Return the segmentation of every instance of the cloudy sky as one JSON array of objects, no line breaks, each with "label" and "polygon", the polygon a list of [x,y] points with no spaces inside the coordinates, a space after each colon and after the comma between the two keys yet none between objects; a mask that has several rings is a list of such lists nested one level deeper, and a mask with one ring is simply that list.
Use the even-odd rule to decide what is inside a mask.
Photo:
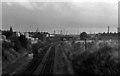
[{"label": "cloudy sky", "polygon": [[35,31],[37,27],[41,31],[47,31],[53,33],[54,29],[57,32],[61,30],[66,31],[69,33],[78,33],[84,31],[93,33],[96,32],[106,32],[107,30],[107,26],[110,26],[110,31],[115,32],[117,28],[118,24],[118,0],[78,0],[64,0],[60,1],[56,0],[48,1],[50,0],[33,0],[4,0],[2,3],[2,29],[9,29],[10,26],[12,26],[14,30],[19,31]]}]

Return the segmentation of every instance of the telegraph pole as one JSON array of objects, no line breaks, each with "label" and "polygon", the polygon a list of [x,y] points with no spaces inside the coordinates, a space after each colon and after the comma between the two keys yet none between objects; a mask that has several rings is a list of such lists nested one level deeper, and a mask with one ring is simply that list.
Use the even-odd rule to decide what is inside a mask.
[{"label": "telegraph pole", "polygon": [[54,34],[56,34],[56,31],[54,29]]},{"label": "telegraph pole", "polygon": [[37,34],[39,32],[39,28],[37,28],[36,30]]},{"label": "telegraph pole", "polygon": [[62,29],[60,32],[61,36],[63,33]]},{"label": "telegraph pole", "polygon": [[109,25],[108,27],[108,35],[109,33]]}]

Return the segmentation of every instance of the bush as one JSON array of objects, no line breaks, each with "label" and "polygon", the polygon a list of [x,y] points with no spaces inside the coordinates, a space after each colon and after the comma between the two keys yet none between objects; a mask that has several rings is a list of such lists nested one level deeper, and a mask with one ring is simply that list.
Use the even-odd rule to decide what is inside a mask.
[{"label": "bush", "polygon": [[117,74],[120,69],[120,63],[116,63],[113,58],[112,60],[111,57],[112,57],[111,54],[113,50],[113,49],[107,46],[105,46],[96,51],[92,53],[87,52],[87,51],[74,58],[72,61],[73,65],[72,63],[74,69],[77,74],[82,75],[88,74],[94,76],[104,76],[102,75],[106,76],[108,75],[115,74],[113,75]]},{"label": "bush", "polygon": [[46,45],[40,41],[38,41],[38,42],[32,45],[32,50],[35,57],[38,53],[38,51],[39,49],[44,47]]},{"label": "bush", "polygon": [[24,35],[20,35],[19,40],[21,44],[22,47],[27,48],[28,41],[26,37]]},{"label": "bush", "polygon": [[13,47],[15,51],[19,52],[22,47],[20,42],[18,38],[19,37],[13,37],[12,36],[11,41],[14,45],[14,47]]}]

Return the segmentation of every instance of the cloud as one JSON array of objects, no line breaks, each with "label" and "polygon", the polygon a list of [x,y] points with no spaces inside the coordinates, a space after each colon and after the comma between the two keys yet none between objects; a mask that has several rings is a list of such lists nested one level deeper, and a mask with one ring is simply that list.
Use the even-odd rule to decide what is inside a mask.
[{"label": "cloud", "polygon": [[16,2],[4,2],[7,3],[8,6],[12,6],[17,3],[18,4],[23,7],[31,10],[32,9],[34,9],[33,5],[30,4],[32,3],[28,1],[30,0],[23,0],[25,1],[20,0]]},{"label": "cloud", "polygon": [[30,2],[19,2],[18,4],[28,9],[33,10],[34,8],[31,4]]},{"label": "cloud", "polygon": [[[26,1],[21,2],[23,1],[15,2],[4,2],[7,3],[8,6],[14,6],[12,5],[17,4],[27,9],[32,10],[37,9],[38,10],[42,10],[49,6],[50,5],[54,5],[56,9],[57,7],[57,5],[55,3],[49,2],[51,3],[47,2],[31,2],[28,0],[24,0]],[[59,8],[60,7],[58,7],[58,8]]]},{"label": "cloud", "polygon": [[[58,8],[58,10],[60,10],[61,11],[61,8],[57,6],[59,6],[52,2],[71,2],[73,6],[73,5],[77,7],[80,7],[81,6],[80,3],[99,3],[99,2],[104,2],[104,3],[112,3],[112,4],[117,4],[119,0],[2,0],[2,2],[7,2],[8,5],[11,6],[15,1],[17,3],[20,5],[28,9],[32,10],[31,9],[43,9],[44,7],[47,6],[47,4],[49,5],[47,2],[51,3],[50,3],[55,5],[55,8]],[[44,3],[44,5],[39,7],[39,5],[38,4],[39,4],[39,2],[46,2],[46,3]],[[37,3],[38,3],[38,4]]]},{"label": "cloud", "polygon": [[10,2],[6,2],[8,6],[12,6],[12,3]]},{"label": "cloud", "polygon": [[[97,3],[91,2],[55,2],[30,2],[27,0],[25,1],[27,2],[10,2],[6,4],[9,6],[5,7],[7,8],[3,7],[3,13],[4,11],[3,18],[4,25],[13,25],[18,29],[21,27],[21,31],[23,27],[25,31],[26,28],[33,30],[33,28],[39,27],[42,29],[52,30],[54,28],[63,28],[67,29],[68,27],[71,29],[76,29],[89,27],[91,28],[95,27],[97,28],[101,27],[103,28],[109,25],[111,26],[109,27],[114,27],[114,25],[117,25],[117,7],[114,6],[114,3],[104,2],[95,2]],[[4,26],[5,28],[8,26]],[[8,7],[11,6],[13,7]],[[6,6],[5,4],[4,6]],[[19,26],[20,24],[21,26]],[[30,27],[31,25],[31,29]]]},{"label": "cloud", "polygon": [[[16,4],[21,6],[27,9],[28,10],[36,10],[45,11],[49,9],[53,10],[54,11],[59,13],[60,14],[66,15],[67,16],[66,12],[67,13],[70,11],[66,11],[70,9],[70,2],[64,2],[66,3],[62,2],[30,2],[27,0],[24,2],[19,1],[21,2],[4,2],[9,6],[14,6],[14,3],[16,6]],[[65,7],[63,6],[67,6],[67,8]]]},{"label": "cloud", "polygon": [[29,2],[27,1],[34,2],[111,2],[111,3],[120,1],[120,0],[2,0],[2,2]]}]

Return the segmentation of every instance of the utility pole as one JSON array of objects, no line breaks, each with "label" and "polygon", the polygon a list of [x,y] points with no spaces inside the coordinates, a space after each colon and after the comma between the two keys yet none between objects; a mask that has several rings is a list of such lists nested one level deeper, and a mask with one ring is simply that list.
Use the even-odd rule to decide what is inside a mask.
[{"label": "utility pole", "polygon": [[37,34],[39,32],[39,28],[37,28],[36,30]]},{"label": "utility pole", "polygon": [[56,31],[54,29],[54,34],[56,34]]},{"label": "utility pole", "polygon": [[108,35],[109,33],[109,25],[108,27]]},{"label": "utility pole", "polygon": [[66,31],[66,36],[68,32],[69,31]]},{"label": "utility pole", "polygon": [[61,36],[62,34],[62,29],[60,32]]}]

